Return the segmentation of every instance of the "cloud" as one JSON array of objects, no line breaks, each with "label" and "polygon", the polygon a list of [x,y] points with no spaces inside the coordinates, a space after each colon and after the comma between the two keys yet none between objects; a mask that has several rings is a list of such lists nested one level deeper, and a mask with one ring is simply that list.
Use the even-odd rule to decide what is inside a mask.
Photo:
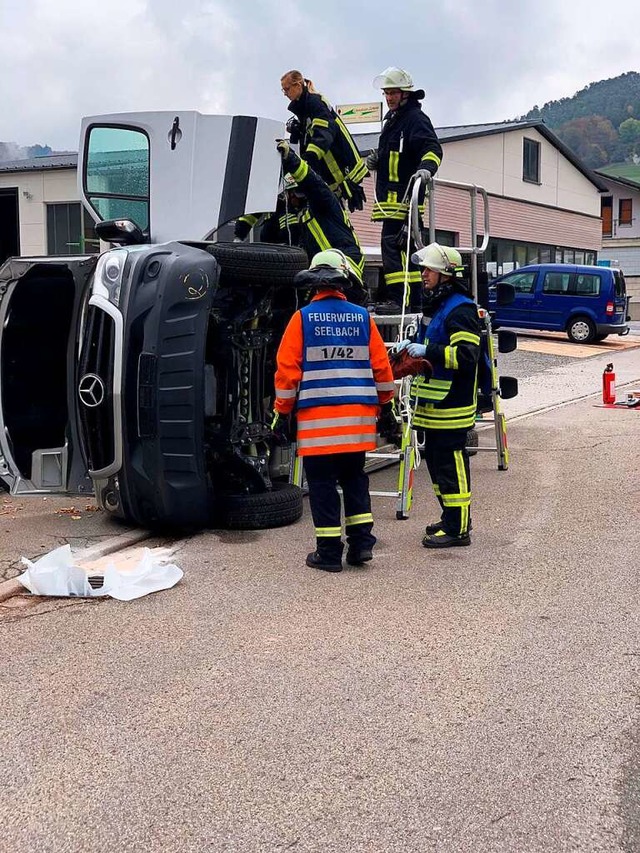
[{"label": "cloud", "polygon": [[380,97],[370,82],[386,66],[396,64],[411,71],[417,84],[427,90],[425,106],[437,126],[510,119],[550,100],[571,96],[589,83],[638,68],[633,34],[640,27],[640,5],[633,0],[620,0],[615,16],[626,24],[610,35],[602,24],[602,8],[595,0],[539,1],[535,6],[520,0],[505,5],[501,0],[444,0],[437,7],[413,0],[394,4],[373,0],[367,3],[327,0],[320,5],[280,3],[270,0],[112,0],[107,4],[88,4],[79,0],[5,0],[1,8],[0,95],[0,139],[24,145],[48,144],[57,149],[75,148],[82,115],[155,109],[193,109],[286,118],[286,101],[280,92],[279,79],[284,71],[298,67],[334,102],[370,101]]}]

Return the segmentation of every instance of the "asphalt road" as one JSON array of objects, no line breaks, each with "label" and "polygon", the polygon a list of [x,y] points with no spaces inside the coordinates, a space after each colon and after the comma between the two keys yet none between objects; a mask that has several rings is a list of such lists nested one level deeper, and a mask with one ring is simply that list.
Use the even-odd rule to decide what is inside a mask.
[{"label": "asphalt road", "polygon": [[[416,472],[416,504],[408,521],[396,521],[394,498],[374,498],[378,548],[371,566],[328,576],[303,566],[313,536],[308,511],[299,523],[279,531],[205,533],[186,541],[175,559],[186,574],[177,588],[128,603],[109,600],[46,602],[0,622],[3,747],[0,753],[0,849],[30,853],[221,851],[447,851],[536,853],[639,851],[638,814],[640,644],[638,431],[640,412],[599,409],[590,399],[518,420],[509,426],[511,469],[499,473],[492,452],[473,458],[473,546],[434,554],[420,547],[422,529],[437,513],[424,466]],[[396,468],[372,475],[373,488],[395,490]],[[600,373],[602,357],[587,361],[588,372]],[[575,358],[558,371],[585,368]]]}]

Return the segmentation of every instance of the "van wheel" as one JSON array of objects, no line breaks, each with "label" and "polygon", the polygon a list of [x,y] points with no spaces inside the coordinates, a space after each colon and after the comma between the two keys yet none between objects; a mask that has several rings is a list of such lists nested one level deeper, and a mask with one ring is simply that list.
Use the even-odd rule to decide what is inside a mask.
[{"label": "van wheel", "polygon": [[220,265],[220,288],[259,285],[291,286],[297,273],[308,268],[308,258],[302,248],[262,243],[230,243],[220,242],[207,245],[206,250],[216,258]]},{"label": "van wheel", "polygon": [[591,319],[585,316],[578,316],[569,321],[567,328],[567,334],[570,340],[575,343],[586,344],[592,343],[596,337],[596,329],[594,324]]},{"label": "van wheel", "polygon": [[225,495],[217,512],[216,525],[226,529],[251,530],[274,528],[291,524],[299,520],[303,513],[303,492],[298,486],[288,483],[274,482],[272,491],[242,495]]}]

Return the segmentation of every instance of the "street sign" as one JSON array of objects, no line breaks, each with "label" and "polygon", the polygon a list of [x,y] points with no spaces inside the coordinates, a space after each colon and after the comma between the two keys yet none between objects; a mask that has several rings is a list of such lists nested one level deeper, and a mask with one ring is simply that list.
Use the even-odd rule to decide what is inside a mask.
[{"label": "street sign", "polygon": [[348,104],[336,106],[336,111],[345,124],[350,123],[357,123],[380,122],[382,119],[382,102],[371,102],[369,103]]}]

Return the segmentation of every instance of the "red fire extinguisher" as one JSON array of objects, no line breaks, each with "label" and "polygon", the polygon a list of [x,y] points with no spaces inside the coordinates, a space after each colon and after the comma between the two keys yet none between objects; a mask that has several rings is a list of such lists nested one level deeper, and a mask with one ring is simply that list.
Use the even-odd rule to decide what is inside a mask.
[{"label": "red fire extinguisher", "polygon": [[615,375],[612,362],[606,366],[606,367],[603,373],[602,386],[602,395],[604,404],[615,404],[616,399],[615,380]]}]

